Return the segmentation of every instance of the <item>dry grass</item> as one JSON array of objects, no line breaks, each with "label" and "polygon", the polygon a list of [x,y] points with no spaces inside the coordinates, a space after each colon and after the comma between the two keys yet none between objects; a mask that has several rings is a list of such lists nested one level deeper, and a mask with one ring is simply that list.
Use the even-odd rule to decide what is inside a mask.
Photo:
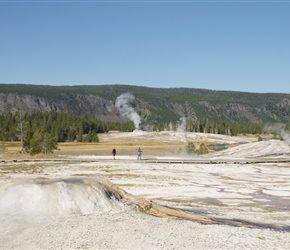
[{"label": "dry grass", "polygon": [[56,154],[64,154],[69,153],[78,154],[93,153],[99,155],[110,155],[113,148],[115,147],[117,150],[117,155],[135,155],[140,146],[144,154],[149,155],[163,155],[177,154],[180,149],[184,149],[186,145],[183,143],[172,143],[148,141],[132,141],[128,138],[129,139],[121,139],[108,142],[92,143],[59,143],[58,146],[59,150]]},{"label": "dry grass", "polygon": [[50,158],[59,156],[64,155],[82,155],[86,154],[107,155],[111,155],[111,152],[114,147],[117,149],[117,155],[136,155],[139,147],[141,147],[143,154],[150,155],[176,155],[180,150],[184,150],[187,144],[180,142],[176,142],[172,143],[156,141],[132,141],[130,137],[115,140],[96,143],[72,142],[58,143],[58,149],[54,151],[54,154],[39,154],[35,156],[30,156],[29,154],[25,154],[19,153],[21,150],[21,142],[5,142],[6,152],[1,155],[0,154],[0,158],[5,159],[22,159],[45,158]]}]

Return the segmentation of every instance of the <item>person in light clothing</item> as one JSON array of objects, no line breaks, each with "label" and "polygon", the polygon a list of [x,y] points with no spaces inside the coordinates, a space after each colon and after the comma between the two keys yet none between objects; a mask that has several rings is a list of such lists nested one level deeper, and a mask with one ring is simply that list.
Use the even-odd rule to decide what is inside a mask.
[{"label": "person in light clothing", "polygon": [[138,153],[137,160],[141,160],[141,154],[142,152],[140,147],[139,146]]}]

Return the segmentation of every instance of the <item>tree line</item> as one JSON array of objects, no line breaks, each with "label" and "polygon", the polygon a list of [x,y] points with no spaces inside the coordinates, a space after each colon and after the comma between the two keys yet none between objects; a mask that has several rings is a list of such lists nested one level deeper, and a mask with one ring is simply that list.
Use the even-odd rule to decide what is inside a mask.
[{"label": "tree line", "polygon": [[232,123],[221,121],[212,121],[207,118],[200,118],[190,119],[188,117],[183,125],[181,120],[174,123],[156,123],[150,127],[151,130],[156,131],[165,131],[163,130],[172,131],[176,131],[197,132],[201,133],[222,134],[227,135],[236,136],[240,134],[260,134],[264,133],[265,124],[260,124],[240,123],[234,122],[236,123]]},{"label": "tree line", "polygon": [[[15,114],[9,113],[0,115],[0,141],[21,141],[23,153],[29,153],[32,155],[39,153],[51,153],[57,146],[57,142],[99,142],[98,134],[108,132],[111,130],[117,130],[123,132],[132,132],[135,128],[133,122],[127,122],[123,123],[115,122],[101,121],[90,117],[71,114],[51,112],[41,113],[28,113],[16,112]],[[230,123],[219,121],[211,121],[206,118],[185,119],[171,123],[156,123],[149,126],[141,126],[141,129],[149,131],[178,131],[195,132],[230,135],[234,136],[240,134],[260,134],[264,133],[264,128],[265,124]],[[285,126],[285,130],[290,130],[290,125]]]},{"label": "tree line", "polygon": [[40,153],[50,153],[57,148],[57,142],[99,142],[98,133],[105,133],[111,130],[117,130],[127,132],[133,131],[135,128],[132,122],[119,123],[117,122],[105,122],[89,117],[70,114],[52,112],[40,113],[34,113],[30,114],[26,113],[17,112],[14,114],[4,114],[0,115],[0,141],[21,141],[22,145],[22,152],[31,154],[32,155]]}]

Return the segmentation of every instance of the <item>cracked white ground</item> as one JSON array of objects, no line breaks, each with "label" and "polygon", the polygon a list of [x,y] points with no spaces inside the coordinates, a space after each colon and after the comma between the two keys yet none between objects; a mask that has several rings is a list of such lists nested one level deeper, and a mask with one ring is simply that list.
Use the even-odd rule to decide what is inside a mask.
[{"label": "cracked white ground", "polygon": [[[137,249],[290,249],[290,146],[287,141],[271,140],[259,142],[243,138],[191,133],[139,133],[126,133],[108,134],[104,140],[123,136],[135,141],[140,135],[149,141],[159,135],[164,140],[183,140],[196,138],[219,143],[240,144],[234,147],[205,156],[192,156],[188,157],[167,155],[147,155],[143,151],[143,160],[137,161],[135,155],[118,155],[114,161],[110,155],[65,155],[70,161],[2,162],[0,166],[0,249],[7,249]],[[147,198],[158,204],[192,213],[222,220],[229,223],[219,225],[215,224],[204,225],[194,221],[154,217],[141,212],[135,207],[112,198],[98,188],[100,175],[130,194]],[[232,220],[248,221],[260,226],[251,228],[244,226],[239,227],[231,225]],[[36,178],[45,178],[51,182],[46,185],[36,182]],[[88,180],[89,186],[83,183],[84,178]]]}]

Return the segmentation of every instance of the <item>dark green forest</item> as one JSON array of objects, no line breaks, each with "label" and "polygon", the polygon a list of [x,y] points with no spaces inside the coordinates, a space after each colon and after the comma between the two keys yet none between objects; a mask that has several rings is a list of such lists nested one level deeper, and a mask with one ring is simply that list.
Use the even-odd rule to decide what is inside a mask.
[{"label": "dark green forest", "polygon": [[0,115],[0,141],[22,141],[23,152],[26,152],[32,155],[42,152],[43,153],[50,153],[57,148],[57,142],[72,142],[74,141],[79,142],[99,142],[98,133],[105,133],[111,130],[128,131],[134,131],[134,124],[131,122],[127,122],[122,124],[117,122],[102,122],[89,117],[60,113],[49,112],[43,113],[35,113],[31,114],[18,112],[14,114],[4,114]]},{"label": "dark green forest", "polygon": [[[29,114],[27,113],[17,112],[14,114],[4,114],[0,115],[0,141],[22,141],[23,151],[33,155],[39,153],[52,153],[57,147],[57,142],[99,142],[98,133],[106,133],[112,130],[117,130],[123,132],[132,132],[135,128],[133,122],[124,122],[126,123],[100,121],[86,116],[79,116],[70,114],[50,112]],[[181,126],[183,131],[230,135],[234,136],[240,134],[261,134],[265,132],[263,124],[250,124],[219,122],[211,121],[205,118],[191,120],[181,121],[174,124],[162,123],[157,123],[150,126],[150,131],[160,131],[169,130],[180,131]],[[142,131],[149,129],[141,126]],[[289,130],[289,125],[285,128]]]}]

